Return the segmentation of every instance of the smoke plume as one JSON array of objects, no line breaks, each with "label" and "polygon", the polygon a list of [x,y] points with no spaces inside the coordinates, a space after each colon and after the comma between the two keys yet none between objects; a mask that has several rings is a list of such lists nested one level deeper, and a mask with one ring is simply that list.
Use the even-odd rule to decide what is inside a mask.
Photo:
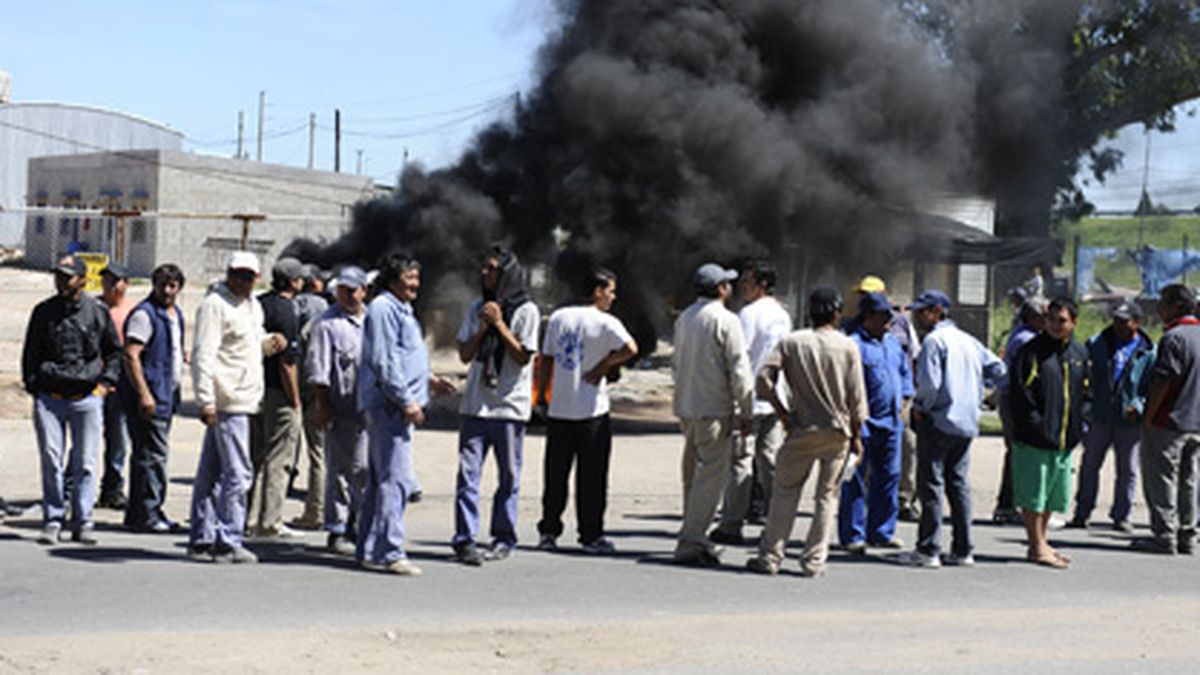
[{"label": "smoke plume", "polygon": [[[691,270],[708,259],[729,264],[752,257],[768,257],[793,277],[830,279],[883,271],[901,251],[912,251],[911,215],[933,194],[1016,188],[995,179],[1035,168],[1041,145],[1055,142],[1033,129],[1057,105],[1062,40],[1068,39],[1081,2],[922,2],[871,0],[576,0],[557,3],[562,28],[548,38],[540,53],[540,83],[507,120],[485,129],[455,166],[430,172],[411,168],[401,178],[395,197],[358,205],[351,233],[327,248],[299,245],[296,250],[325,264],[348,260],[368,265],[389,249],[404,248],[421,258],[436,295],[475,286],[476,255],[495,240],[507,243],[527,262],[550,262],[563,282],[592,263],[609,266],[620,276],[618,313],[631,322],[643,347],[670,324],[670,311],[688,298]],[[1021,26],[1032,14],[1047,21]]]}]

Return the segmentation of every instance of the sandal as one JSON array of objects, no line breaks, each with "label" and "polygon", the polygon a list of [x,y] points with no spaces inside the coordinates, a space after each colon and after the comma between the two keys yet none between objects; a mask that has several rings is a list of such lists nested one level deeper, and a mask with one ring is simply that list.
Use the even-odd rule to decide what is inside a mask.
[{"label": "sandal", "polygon": [[1067,569],[1070,565],[1069,561],[1065,560],[1057,555],[1052,554],[1048,556],[1027,556],[1028,561],[1038,565],[1049,567],[1055,569]]}]

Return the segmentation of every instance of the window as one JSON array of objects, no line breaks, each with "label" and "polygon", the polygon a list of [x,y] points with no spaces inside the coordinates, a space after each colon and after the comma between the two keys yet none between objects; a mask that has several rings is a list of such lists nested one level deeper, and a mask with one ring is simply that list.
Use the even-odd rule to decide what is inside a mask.
[{"label": "window", "polygon": [[64,217],[60,219],[60,236],[65,237],[69,235],[70,231],[70,219]]},{"label": "window", "polygon": [[146,221],[139,219],[132,221],[131,227],[131,242],[135,244],[142,244],[146,242],[147,236],[147,226]]}]

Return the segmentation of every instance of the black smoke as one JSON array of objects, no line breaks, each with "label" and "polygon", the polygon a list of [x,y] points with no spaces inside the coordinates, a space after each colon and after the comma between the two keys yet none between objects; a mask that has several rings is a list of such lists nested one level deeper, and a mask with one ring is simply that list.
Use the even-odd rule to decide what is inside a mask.
[{"label": "black smoke", "polygon": [[[618,313],[635,325],[644,349],[669,326],[672,309],[687,301],[691,269],[708,260],[730,263],[764,256],[801,281],[874,273],[934,242],[914,242],[913,215],[932,195],[1014,187],[994,180],[998,167],[1008,176],[1033,167],[1039,144],[1054,142],[1029,131],[1056,103],[1060,51],[1080,2],[912,2],[874,0],[575,0],[557,3],[562,27],[548,38],[540,54],[540,83],[515,109],[510,119],[485,129],[455,166],[429,172],[412,168],[402,176],[395,197],[358,205],[351,233],[328,248],[299,244],[295,250],[324,264],[351,260],[367,266],[389,249],[402,248],[417,253],[436,294],[462,295],[475,285],[476,254],[496,240],[511,246],[525,262],[550,262],[564,283],[592,263],[612,267],[621,278]],[[1019,26],[1031,11],[1053,19],[1045,25]]]}]

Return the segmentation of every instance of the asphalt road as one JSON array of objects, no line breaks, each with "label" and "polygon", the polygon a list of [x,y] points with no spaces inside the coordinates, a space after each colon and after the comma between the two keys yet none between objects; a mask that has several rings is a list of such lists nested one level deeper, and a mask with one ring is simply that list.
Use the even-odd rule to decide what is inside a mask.
[{"label": "asphalt road", "polygon": [[[998,438],[979,439],[973,449],[977,567],[918,571],[897,565],[893,552],[854,557],[835,551],[824,578],[802,579],[793,558],[779,577],[760,577],[741,570],[751,547],[729,547],[720,570],[683,569],[669,564],[679,512],[679,437],[662,432],[617,436],[607,525],[620,553],[612,558],[587,557],[566,546],[559,554],[535,551],[543,438],[534,434],[527,444],[521,512],[521,549],[508,560],[470,569],[449,561],[455,438],[453,431],[421,431],[417,441],[417,464],[428,498],[409,509],[410,554],[426,572],[415,580],[369,573],[320,550],[324,536],[314,533],[289,542],[251,542],[263,559],[257,566],[203,565],[183,558],[184,537],[135,535],[115,529],[118,513],[102,510],[98,547],[36,545],[37,511],[0,524],[0,672],[200,672],[228,668],[265,672],[349,669],[458,670],[467,666],[489,670],[608,671],[846,670],[1007,672],[1017,667],[1046,671],[1193,672],[1200,627],[1200,565],[1195,557],[1153,557],[1128,551],[1128,537],[1097,523],[1091,530],[1057,532],[1057,545],[1076,561],[1066,572],[1025,564],[1022,530],[988,524],[1000,452]],[[0,495],[29,501],[37,497],[32,431],[27,420],[0,420]],[[184,518],[199,441],[199,423],[183,418],[175,427],[168,512]],[[793,536],[796,551],[807,526],[811,495],[807,490]],[[899,536],[913,542],[916,526],[903,523]],[[1106,490],[1095,516],[1103,518],[1109,500]],[[301,502],[289,500],[287,515],[298,515]],[[1144,535],[1145,513],[1139,507],[1135,520]],[[564,545],[574,538],[571,510]],[[493,483],[489,466],[484,495]]]}]

